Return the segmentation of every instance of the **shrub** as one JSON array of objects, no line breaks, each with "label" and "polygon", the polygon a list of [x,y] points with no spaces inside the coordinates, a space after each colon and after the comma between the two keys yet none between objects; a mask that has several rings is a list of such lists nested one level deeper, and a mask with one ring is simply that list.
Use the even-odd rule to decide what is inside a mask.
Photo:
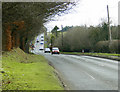
[{"label": "shrub", "polygon": [[112,40],[109,46],[109,41],[99,41],[96,45],[95,51],[98,52],[109,53],[107,52],[115,53],[119,53],[119,49],[117,48],[120,46],[118,46],[120,42],[120,40]]},{"label": "shrub", "polygon": [[104,52],[109,52],[109,46],[108,41],[100,41],[96,44],[95,49],[96,52],[101,52],[106,53]]}]

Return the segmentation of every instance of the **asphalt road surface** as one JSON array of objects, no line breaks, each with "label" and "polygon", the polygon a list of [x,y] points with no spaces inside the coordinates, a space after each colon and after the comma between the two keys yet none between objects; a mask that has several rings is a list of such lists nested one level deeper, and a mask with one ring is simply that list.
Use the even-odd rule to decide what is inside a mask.
[{"label": "asphalt road surface", "polygon": [[111,60],[88,56],[81,56],[71,55],[67,55],[59,54],[61,55],[54,54],[52,55],[48,53],[44,53],[39,51],[35,54],[40,54],[45,56],[48,60],[50,62],[51,62],[56,69],[58,71],[59,75],[67,86],[66,87],[67,89],[72,90],[118,90],[118,61]]},{"label": "asphalt road surface", "polygon": [[45,56],[46,59],[48,59],[48,61],[52,63],[52,64],[58,72],[60,77],[64,82],[67,86],[65,87],[70,90],[118,90],[118,61],[107,59],[100,58],[88,56],[84,56],[68,55],[59,54],[61,55],[54,54],[52,55],[49,53],[44,53],[44,51],[39,51],[39,44],[41,43],[35,43],[35,50],[33,52],[37,54],[41,54],[41,55]]}]

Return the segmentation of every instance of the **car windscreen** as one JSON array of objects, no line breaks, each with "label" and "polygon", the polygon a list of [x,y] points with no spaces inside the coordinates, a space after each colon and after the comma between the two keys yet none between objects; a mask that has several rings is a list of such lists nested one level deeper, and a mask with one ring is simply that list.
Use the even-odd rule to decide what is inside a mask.
[{"label": "car windscreen", "polygon": [[54,48],[51,50],[60,50],[58,48]]},{"label": "car windscreen", "polygon": [[49,48],[45,48],[45,50],[51,50]]}]

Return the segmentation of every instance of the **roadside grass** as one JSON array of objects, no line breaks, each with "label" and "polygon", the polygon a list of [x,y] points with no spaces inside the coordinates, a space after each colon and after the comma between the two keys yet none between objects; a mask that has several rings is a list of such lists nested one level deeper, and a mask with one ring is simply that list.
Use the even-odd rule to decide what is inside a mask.
[{"label": "roadside grass", "polygon": [[16,49],[15,49],[10,52],[4,52],[3,56],[2,57],[2,68],[1,72],[2,76],[2,90],[64,90],[64,89],[61,84],[57,76],[55,75],[54,70],[48,63],[46,59],[43,56],[31,54],[27,54],[23,52],[23,51],[18,48]]},{"label": "roadside grass", "polygon": [[[2,92],[2,85],[1,87],[2,83],[2,75],[0,73],[0,92]],[[0,69],[2,69],[2,57],[1,59],[2,55],[0,53]]]},{"label": "roadside grass", "polygon": [[69,54],[82,55],[86,55],[95,56],[108,58],[113,59],[120,60],[120,54],[110,53],[88,53],[76,52],[61,52],[61,54]]}]

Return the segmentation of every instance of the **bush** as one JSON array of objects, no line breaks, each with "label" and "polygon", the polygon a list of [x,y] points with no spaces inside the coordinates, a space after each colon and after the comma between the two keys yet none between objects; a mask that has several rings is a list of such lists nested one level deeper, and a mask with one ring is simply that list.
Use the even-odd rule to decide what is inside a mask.
[{"label": "bush", "polygon": [[120,40],[113,40],[110,45],[110,52],[115,53],[119,53],[119,51],[120,49],[118,49],[119,45],[118,47],[118,43],[120,43]]},{"label": "bush", "polygon": [[109,46],[108,41],[100,41],[96,44],[95,49],[96,52],[101,52],[106,53],[104,52],[109,52]]},{"label": "bush", "polygon": [[109,53],[107,52],[115,53],[119,53],[119,48],[118,50],[119,45],[118,47],[119,44],[117,43],[120,43],[120,40],[112,40],[109,46],[109,41],[100,41],[96,44],[95,51],[98,52]]}]

